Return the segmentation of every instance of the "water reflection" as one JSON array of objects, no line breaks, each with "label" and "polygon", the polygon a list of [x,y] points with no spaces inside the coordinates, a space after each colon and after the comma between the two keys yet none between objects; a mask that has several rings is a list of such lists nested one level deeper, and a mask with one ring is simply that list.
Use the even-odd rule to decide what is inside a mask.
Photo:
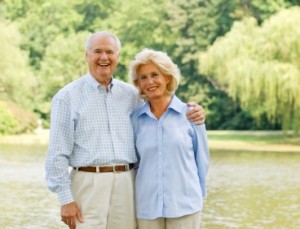
[{"label": "water reflection", "polygon": [[208,195],[203,212],[203,217],[202,228],[277,228],[300,228],[300,210],[300,192],[300,178],[299,174],[300,170],[300,154],[294,153],[250,152],[235,152],[211,151],[212,164],[208,176]]},{"label": "water reflection", "polygon": [[[207,229],[246,228],[268,229],[273,228],[296,229],[300,228],[300,153],[244,152],[211,151],[212,162],[208,177],[208,197],[205,201],[201,228]],[[66,228],[59,219],[59,207],[56,196],[47,190],[44,183],[44,161],[46,146],[38,145],[24,146],[0,145],[0,207],[1,211],[0,224],[3,229],[55,229]]]},{"label": "water reflection", "polygon": [[0,144],[0,207],[1,211],[0,224],[0,228],[7,229],[56,229],[65,228],[60,220],[59,211],[59,206],[55,195],[49,192],[45,186],[44,181],[44,159],[46,150],[46,146],[40,145],[6,145]]}]

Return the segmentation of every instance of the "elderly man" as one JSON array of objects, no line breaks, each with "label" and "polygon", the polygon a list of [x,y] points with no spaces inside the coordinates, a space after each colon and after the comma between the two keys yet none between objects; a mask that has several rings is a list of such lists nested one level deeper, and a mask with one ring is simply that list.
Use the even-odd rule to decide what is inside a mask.
[{"label": "elderly man", "polygon": [[[142,104],[137,91],[133,86],[113,78],[113,74],[117,66],[121,48],[120,40],[112,33],[105,31],[93,33],[87,40],[86,47],[86,56],[89,72],[85,75],[64,87],[53,97],[52,104],[50,138],[45,166],[46,170],[46,181],[50,190],[57,193],[61,207],[61,220],[72,229],[103,229],[132,229],[136,228],[134,204],[134,185],[135,173],[132,169],[137,160],[135,152],[133,132],[130,120],[131,113]],[[200,125],[204,120],[204,111],[198,104],[188,114],[189,119]],[[69,167],[73,168],[69,175]]]}]

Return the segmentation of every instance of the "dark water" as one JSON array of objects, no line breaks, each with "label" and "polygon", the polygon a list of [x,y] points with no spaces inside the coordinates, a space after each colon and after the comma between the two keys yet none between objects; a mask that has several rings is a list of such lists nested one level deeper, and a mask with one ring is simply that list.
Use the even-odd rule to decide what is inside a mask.
[{"label": "dark water", "polygon": [[[300,153],[244,152],[232,152],[212,151],[211,156],[211,165],[208,177],[208,195],[204,205],[201,228],[210,229],[240,228],[273,229],[300,229]],[[59,207],[56,196],[47,190],[44,183],[44,161],[46,146],[37,145],[25,146],[0,145],[0,229],[53,229],[66,228],[60,220]]]}]

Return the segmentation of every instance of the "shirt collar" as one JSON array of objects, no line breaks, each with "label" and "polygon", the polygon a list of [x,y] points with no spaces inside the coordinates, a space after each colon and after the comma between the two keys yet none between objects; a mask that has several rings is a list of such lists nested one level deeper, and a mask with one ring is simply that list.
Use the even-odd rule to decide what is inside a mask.
[{"label": "shirt collar", "polygon": [[[100,84],[99,83],[89,72],[86,77],[87,77],[87,81],[93,88],[98,90],[98,88],[102,88],[104,87]],[[112,89],[114,85],[115,85],[117,81],[113,78],[112,79],[112,80],[110,84],[109,85],[109,91],[112,92]]]},{"label": "shirt collar", "polygon": [[177,112],[180,113],[186,112],[184,110],[185,107],[186,109],[186,104],[184,103],[180,100],[178,98],[176,95],[174,95],[170,104],[168,108],[168,109],[172,109]]},{"label": "shirt collar", "polygon": [[[176,95],[173,95],[172,100],[167,110],[171,109],[179,113],[180,113],[187,112],[183,109],[185,108],[186,111],[186,108],[188,106],[178,99]],[[149,102],[146,102],[141,108],[139,111],[137,115],[140,116],[144,114],[148,114],[150,116],[151,113],[150,106]]]}]

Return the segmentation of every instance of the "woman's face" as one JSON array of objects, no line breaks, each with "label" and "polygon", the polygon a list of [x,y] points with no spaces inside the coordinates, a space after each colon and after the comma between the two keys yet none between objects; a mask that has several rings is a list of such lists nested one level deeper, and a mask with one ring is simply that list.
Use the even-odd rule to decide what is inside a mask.
[{"label": "woman's face", "polygon": [[161,98],[166,95],[166,88],[168,84],[170,81],[170,76],[168,76],[164,75],[156,65],[152,63],[148,63],[150,64],[141,65],[137,70],[138,80],[138,84],[141,90],[146,96],[149,101],[153,99]]}]

